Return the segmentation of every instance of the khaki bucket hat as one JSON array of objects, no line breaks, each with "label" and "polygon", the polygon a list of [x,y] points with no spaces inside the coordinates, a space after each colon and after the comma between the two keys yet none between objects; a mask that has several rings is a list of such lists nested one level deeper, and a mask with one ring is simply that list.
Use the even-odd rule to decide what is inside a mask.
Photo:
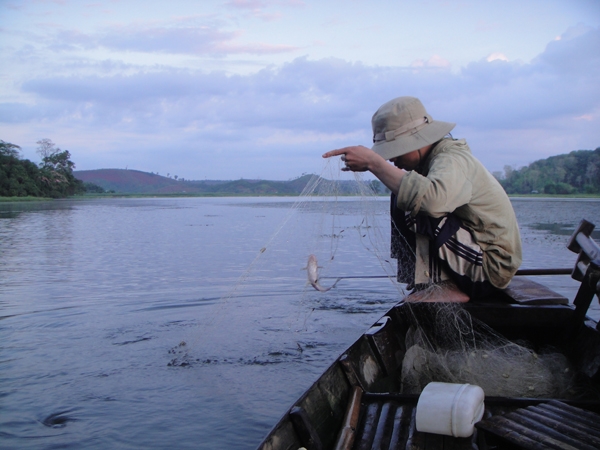
[{"label": "khaki bucket hat", "polygon": [[428,114],[419,99],[412,97],[405,96],[396,98],[384,104],[377,110],[372,119],[373,139],[374,145],[371,149],[387,160],[400,156],[434,143],[443,138],[455,127],[455,123],[436,121]]}]

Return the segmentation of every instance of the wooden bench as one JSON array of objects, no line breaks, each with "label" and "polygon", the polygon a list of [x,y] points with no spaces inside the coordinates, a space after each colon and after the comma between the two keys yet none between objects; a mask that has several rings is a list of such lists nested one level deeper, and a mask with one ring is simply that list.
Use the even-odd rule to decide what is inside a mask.
[{"label": "wooden bench", "polygon": [[551,290],[545,286],[530,279],[525,277],[520,276],[513,278],[508,287],[502,291],[503,295],[512,303],[527,305],[568,305],[569,302],[567,298]]}]

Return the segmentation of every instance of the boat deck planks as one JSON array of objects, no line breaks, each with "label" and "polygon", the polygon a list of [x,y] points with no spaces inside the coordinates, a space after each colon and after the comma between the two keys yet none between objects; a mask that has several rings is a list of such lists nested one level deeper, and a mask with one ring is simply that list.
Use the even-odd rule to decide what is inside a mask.
[{"label": "boat deck planks", "polygon": [[600,448],[600,415],[557,401],[553,400],[546,403],[519,409],[505,415],[499,415],[493,416],[478,423],[476,427],[494,435],[502,441],[525,449],[556,448],[571,448],[579,450],[594,450]]},{"label": "boat deck planks", "polygon": [[356,441],[353,448],[357,450],[378,449],[384,450],[405,449],[420,449],[473,450],[474,438],[457,438],[418,432],[415,425],[416,408],[417,396],[408,399],[399,397],[387,396],[380,396],[365,394],[363,406],[364,414],[358,428]]}]

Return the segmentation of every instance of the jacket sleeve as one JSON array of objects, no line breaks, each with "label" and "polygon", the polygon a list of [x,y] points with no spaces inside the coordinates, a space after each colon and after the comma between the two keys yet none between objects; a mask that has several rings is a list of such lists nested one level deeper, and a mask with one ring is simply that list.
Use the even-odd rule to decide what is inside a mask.
[{"label": "jacket sleeve", "polygon": [[434,157],[430,164],[429,172],[426,177],[414,171],[412,171],[405,175],[401,182],[396,203],[401,210],[408,211],[414,216],[421,212],[433,217],[441,217],[468,203],[472,196],[472,184],[467,175],[465,164],[460,157],[444,152]]}]

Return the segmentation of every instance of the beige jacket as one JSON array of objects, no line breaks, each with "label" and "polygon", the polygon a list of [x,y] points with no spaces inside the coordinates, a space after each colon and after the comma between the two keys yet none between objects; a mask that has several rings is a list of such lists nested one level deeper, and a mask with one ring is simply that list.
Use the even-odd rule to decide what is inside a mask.
[{"label": "beige jacket", "polygon": [[499,183],[472,154],[465,140],[455,140],[446,138],[433,148],[424,163],[421,174],[411,170],[402,179],[397,198],[397,204],[399,208],[414,215],[423,212],[433,217],[440,217],[453,211],[470,231],[484,253],[483,268],[487,279],[498,288],[506,287],[522,262],[522,252],[520,234],[514,211],[507,195]]}]

